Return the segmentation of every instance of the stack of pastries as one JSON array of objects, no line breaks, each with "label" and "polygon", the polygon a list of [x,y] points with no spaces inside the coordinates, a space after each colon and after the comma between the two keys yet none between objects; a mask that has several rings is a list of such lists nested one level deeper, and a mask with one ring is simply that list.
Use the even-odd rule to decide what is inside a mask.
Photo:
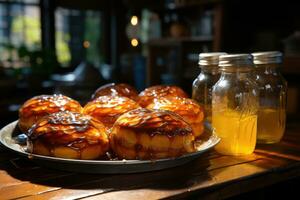
[{"label": "stack of pastries", "polygon": [[158,159],[176,157],[196,151],[195,144],[195,140],[203,131],[203,110],[197,103],[192,100],[187,98],[188,96],[183,90],[175,86],[154,86],[146,89],[139,94],[133,87],[127,84],[109,84],[99,88],[92,96],[92,99],[82,108],[78,102],[68,97],[61,95],[45,95],[34,97],[25,102],[19,111],[19,128],[28,135],[28,150],[33,153],[42,155],[49,156],[73,159],[104,159],[107,154],[112,155],[119,159]]}]

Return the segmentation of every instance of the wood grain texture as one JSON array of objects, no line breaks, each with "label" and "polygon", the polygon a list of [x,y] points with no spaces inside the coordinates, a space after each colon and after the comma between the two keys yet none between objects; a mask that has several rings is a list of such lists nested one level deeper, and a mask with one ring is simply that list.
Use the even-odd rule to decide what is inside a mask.
[{"label": "wood grain texture", "polygon": [[96,199],[172,199],[185,198],[193,196],[198,196],[202,199],[222,199],[258,189],[294,178],[300,177],[300,126],[292,126],[288,128],[283,141],[277,144],[271,145],[258,145],[254,154],[247,156],[243,156],[233,157],[220,155],[213,151],[205,154],[200,158],[185,165],[170,169],[153,172],[123,175],[106,175],[84,174],[60,171],[41,167],[30,160],[18,157],[17,155],[0,148],[0,199],[87,199],[91,200]]}]

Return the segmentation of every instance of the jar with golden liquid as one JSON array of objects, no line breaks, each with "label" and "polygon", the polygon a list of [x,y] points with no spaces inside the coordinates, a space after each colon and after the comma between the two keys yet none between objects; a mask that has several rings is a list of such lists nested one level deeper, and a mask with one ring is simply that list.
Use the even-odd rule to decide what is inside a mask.
[{"label": "jar with golden liquid", "polygon": [[204,121],[211,123],[212,92],[212,88],[214,84],[219,80],[220,74],[218,69],[219,57],[221,55],[226,55],[226,53],[222,52],[213,52],[209,53],[203,53],[199,54],[199,66],[201,70],[201,71],[197,78],[194,80],[192,88],[192,98],[198,102],[204,109],[205,117]]},{"label": "jar with golden liquid", "polygon": [[225,155],[244,155],[251,154],[254,150],[256,145],[257,123],[257,115],[259,103],[259,91],[254,79],[253,74],[254,68],[252,56],[249,54],[230,54],[226,55],[219,56],[219,69],[221,72],[220,78],[213,88],[212,95],[212,124],[214,132],[222,139],[215,147],[216,151]]},{"label": "jar with golden liquid", "polygon": [[255,78],[256,76],[256,82],[259,86],[260,96],[258,116],[257,139],[257,143],[275,143],[280,141],[283,136],[285,128],[286,116],[286,109],[287,87],[287,83],[281,74],[279,70],[282,62],[282,53],[277,51],[271,52],[260,52],[252,53],[254,59],[254,63],[256,67]]}]

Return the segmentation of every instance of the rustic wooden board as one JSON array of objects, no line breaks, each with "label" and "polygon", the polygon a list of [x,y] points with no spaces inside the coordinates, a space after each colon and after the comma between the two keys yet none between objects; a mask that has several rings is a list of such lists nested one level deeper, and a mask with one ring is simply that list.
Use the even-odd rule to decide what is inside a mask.
[{"label": "rustic wooden board", "polygon": [[21,158],[14,154],[0,147],[0,199],[76,199],[80,198],[89,199],[132,199],[158,199],[165,198],[169,199],[184,198],[194,195],[201,196],[201,199],[221,199],[237,195],[300,176],[300,127],[291,126],[287,132],[284,139],[281,143],[272,145],[258,145],[254,154],[247,156],[232,157],[219,155],[213,151],[205,154],[200,158],[183,166],[154,172],[122,175],[102,175],[73,173],[44,168],[25,158]]}]

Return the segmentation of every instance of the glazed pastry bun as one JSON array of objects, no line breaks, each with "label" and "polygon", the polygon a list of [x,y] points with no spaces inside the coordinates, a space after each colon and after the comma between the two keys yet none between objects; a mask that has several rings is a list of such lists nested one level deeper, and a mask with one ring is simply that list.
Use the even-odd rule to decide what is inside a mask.
[{"label": "glazed pastry bun", "polygon": [[188,96],[182,89],[176,86],[171,86],[157,85],[159,86],[154,86],[147,88],[139,94],[139,103],[142,107],[146,107],[154,101],[154,99],[155,99],[163,97],[171,97],[169,96],[182,97],[187,98]]},{"label": "glazed pastry bun", "polygon": [[203,108],[199,105],[193,100],[188,98],[174,97],[166,97],[168,98],[162,97],[164,98],[155,99],[154,102],[147,106],[148,109],[157,109],[166,110],[174,112],[182,117],[184,120],[190,124],[196,137],[197,137],[203,133],[204,129],[203,118],[204,120],[204,113]]},{"label": "glazed pastry bun", "polygon": [[140,107],[138,103],[126,97],[112,96],[101,96],[86,104],[83,109],[83,113],[91,116],[102,122],[107,128],[111,128],[119,116],[126,112]]},{"label": "glazed pastry bun", "polygon": [[19,126],[20,130],[26,133],[32,126],[35,123],[40,119],[45,116],[54,113],[61,111],[63,111],[82,112],[82,108],[79,102],[76,101],[70,98],[60,94],[56,94],[52,95],[42,95],[34,97],[26,101],[19,110]]},{"label": "glazed pastry bun", "polygon": [[118,84],[112,83],[101,86],[97,89],[92,96],[92,99],[95,99],[100,96],[118,96],[127,97],[133,100],[137,101],[138,99],[138,93],[135,88],[127,84],[123,83]]},{"label": "glazed pastry bun", "polygon": [[39,120],[30,130],[28,136],[28,151],[35,154],[64,158],[75,159],[95,159],[104,155],[109,148],[109,142],[104,125],[100,122],[87,115],[65,111],[63,112],[54,113]]},{"label": "glazed pastry bun", "polygon": [[118,157],[120,159],[156,159],[176,157],[195,151],[194,142],[194,135],[191,126],[176,114],[168,111],[160,110],[150,110],[142,108],[140,109],[132,110],[120,116],[115,123],[109,136],[111,148]]}]

